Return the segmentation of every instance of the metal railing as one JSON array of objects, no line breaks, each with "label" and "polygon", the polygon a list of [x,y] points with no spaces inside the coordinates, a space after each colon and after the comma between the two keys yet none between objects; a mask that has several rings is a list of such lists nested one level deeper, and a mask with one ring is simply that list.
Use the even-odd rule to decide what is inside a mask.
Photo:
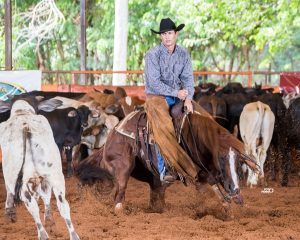
[{"label": "metal railing", "polygon": [[[126,85],[144,85],[143,70],[129,70],[125,71],[101,70],[87,70],[83,71],[79,70],[67,71],[43,71],[43,75],[42,80],[43,84],[79,84],[79,77],[82,73],[88,75],[84,84],[85,85],[112,85],[112,78],[113,74],[126,74],[127,81]],[[202,82],[214,82],[219,85],[224,86],[227,82],[226,78],[231,80],[227,81],[238,81],[246,86],[252,86],[253,78],[254,73],[250,71],[232,72],[205,71],[204,71],[193,71],[194,76],[195,84]],[[228,76],[235,76],[232,78]]]}]

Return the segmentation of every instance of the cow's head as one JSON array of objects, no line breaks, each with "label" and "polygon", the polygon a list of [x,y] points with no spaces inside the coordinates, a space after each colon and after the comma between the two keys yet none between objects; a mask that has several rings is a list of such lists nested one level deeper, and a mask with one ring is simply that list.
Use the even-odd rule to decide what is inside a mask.
[{"label": "cow's head", "polygon": [[[87,106],[83,105],[82,105],[80,106],[79,106],[76,112],[77,112],[81,122],[81,125],[83,128],[88,126],[88,120],[91,113],[91,111]],[[71,112],[67,115],[70,116]]]},{"label": "cow's head", "polygon": [[110,114],[108,115],[113,115],[117,117],[118,117],[119,120],[123,119],[125,116],[124,112],[120,103],[115,103],[110,105],[105,108],[105,113]]},{"label": "cow's head", "polygon": [[122,119],[137,108],[139,106],[143,105],[144,103],[144,101],[135,96],[127,96],[118,100],[118,102],[110,105],[105,108],[105,112],[108,114],[117,116],[120,119]]}]

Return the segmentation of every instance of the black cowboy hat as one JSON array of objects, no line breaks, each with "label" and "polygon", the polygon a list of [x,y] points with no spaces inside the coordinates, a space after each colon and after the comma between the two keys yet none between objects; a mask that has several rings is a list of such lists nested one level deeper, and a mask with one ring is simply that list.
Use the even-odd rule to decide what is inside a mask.
[{"label": "black cowboy hat", "polygon": [[174,22],[169,18],[165,18],[167,19],[162,19],[160,23],[160,30],[158,31],[156,31],[152,29],[150,30],[154,33],[159,34],[169,31],[174,30],[176,32],[182,30],[184,28],[185,24],[180,24],[177,28]]}]

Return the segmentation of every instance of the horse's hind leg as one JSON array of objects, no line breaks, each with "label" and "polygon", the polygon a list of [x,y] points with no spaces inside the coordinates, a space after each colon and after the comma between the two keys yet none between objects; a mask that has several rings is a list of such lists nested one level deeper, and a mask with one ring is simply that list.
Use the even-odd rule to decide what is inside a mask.
[{"label": "horse's hind leg", "polygon": [[166,186],[162,184],[159,178],[153,176],[153,180],[152,183],[148,184],[150,185],[150,198],[149,207],[151,211],[155,212],[159,212],[159,213],[163,212],[163,210],[165,206],[165,192]]}]

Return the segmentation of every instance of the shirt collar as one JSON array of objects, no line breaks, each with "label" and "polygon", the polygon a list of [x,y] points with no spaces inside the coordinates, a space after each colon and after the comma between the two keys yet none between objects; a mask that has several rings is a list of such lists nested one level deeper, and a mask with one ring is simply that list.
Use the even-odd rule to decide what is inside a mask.
[{"label": "shirt collar", "polygon": [[[160,48],[164,53],[169,54],[168,50],[163,44],[162,42],[160,45]],[[173,54],[176,53],[178,46],[177,48],[177,43],[175,46],[175,50],[174,50]]]}]

